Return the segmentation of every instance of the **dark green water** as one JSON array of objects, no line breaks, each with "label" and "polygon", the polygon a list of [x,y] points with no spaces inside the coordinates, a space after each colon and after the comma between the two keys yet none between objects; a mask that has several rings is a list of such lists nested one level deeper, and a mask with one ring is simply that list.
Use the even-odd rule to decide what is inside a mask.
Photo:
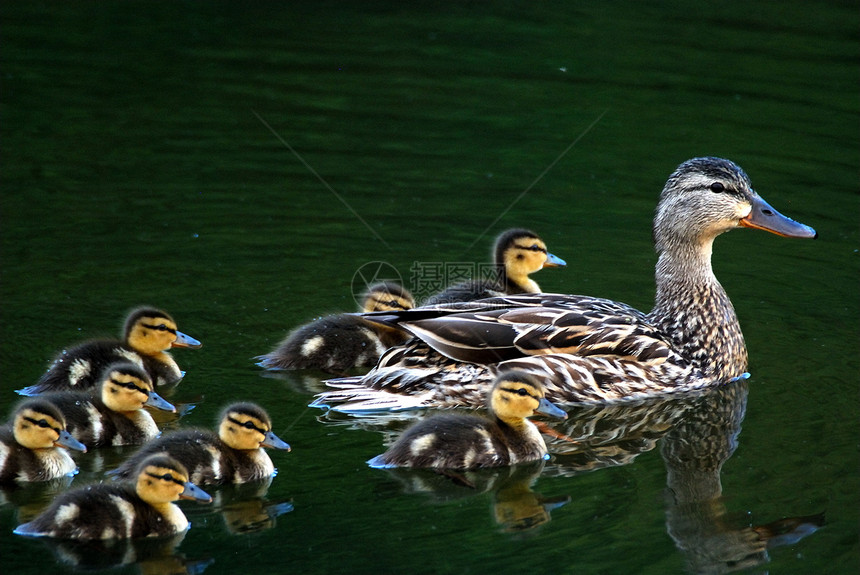
[{"label": "dark green water", "polygon": [[[210,425],[223,403],[240,398],[265,405],[293,452],[272,454],[280,472],[265,495],[223,488],[214,506],[183,506],[194,525],[174,551],[140,551],[151,559],[118,571],[168,572],[258,573],[680,573],[684,572],[855,573],[858,563],[858,372],[858,167],[858,27],[860,16],[852,3],[604,3],[589,5],[377,3],[368,8],[322,2],[246,6],[235,3],[4,2],[0,7],[1,262],[0,410],[5,415],[17,399],[12,390],[33,383],[59,348],[80,339],[115,334],[128,308],[149,302],[173,313],[181,329],[204,342],[203,350],[174,353],[188,375],[169,399],[198,405],[179,425]],[[250,358],[267,351],[292,328],[323,313],[354,310],[353,277],[366,262],[385,261],[408,283],[413,262],[485,262],[493,235],[510,226],[533,227],[570,266],[536,275],[544,290],[611,297],[648,310],[654,293],[650,220],[661,185],[679,162],[698,155],[728,156],[746,169],[757,189],[775,208],[819,230],[819,241],[798,241],[747,230],[732,232],[716,242],[714,264],[740,316],[751,358],[749,386],[701,400],[602,413],[574,410],[567,430],[592,443],[584,452],[557,454],[545,469],[482,475],[470,491],[433,476],[396,477],[363,464],[384,448],[380,425],[332,418],[306,406],[320,383],[320,373],[263,377]],[[46,542],[12,536],[14,525],[50,496],[36,487],[6,493],[0,511],[0,564],[4,573],[63,572]],[[739,542],[755,526],[824,512],[826,525],[808,536],[765,550]],[[74,485],[99,478],[128,452],[111,450],[84,454]],[[535,510],[536,495],[570,500],[524,531],[496,517]],[[249,529],[261,506],[288,501],[294,510]],[[429,495],[405,486],[421,482],[436,485]]]}]

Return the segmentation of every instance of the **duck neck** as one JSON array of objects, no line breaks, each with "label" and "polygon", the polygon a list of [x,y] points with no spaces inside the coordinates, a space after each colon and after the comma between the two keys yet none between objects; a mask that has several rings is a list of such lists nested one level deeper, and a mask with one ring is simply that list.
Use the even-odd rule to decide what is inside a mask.
[{"label": "duck neck", "polygon": [[660,253],[655,272],[656,286],[655,305],[648,318],[669,337],[675,348],[708,376],[720,379],[735,377],[747,370],[747,354],[743,336],[731,301],[715,276],[711,264],[712,240],[696,245],[687,244],[671,250],[665,249]]}]

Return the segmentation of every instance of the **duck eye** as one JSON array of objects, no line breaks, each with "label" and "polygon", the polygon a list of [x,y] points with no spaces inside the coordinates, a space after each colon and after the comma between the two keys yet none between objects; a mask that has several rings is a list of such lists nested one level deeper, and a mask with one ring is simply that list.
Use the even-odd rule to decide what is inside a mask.
[{"label": "duck eye", "polygon": [[517,390],[517,394],[521,396],[526,396],[528,395],[528,391],[526,389],[522,388],[521,388]]},{"label": "duck eye", "polygon": [[166,481],[174,481],[174,477],[169,473],[165,473],[159,478]]},{"label": "duck eye", "polygon": [[243,425],[245,428],[250,429],[256,429],[255,425],[250,421],[246,421]]},{"label": "duck eye", "polygon": [[46,428],[50,427],[50,424],[44,419],[37,421],[37,425],[42,428]]},{"label": "duck eye", "polygon": [[720,182],[715,182],[710,185],[710,190],[715,193],[720,193],[724,191],[725,189],[724,185]]}]

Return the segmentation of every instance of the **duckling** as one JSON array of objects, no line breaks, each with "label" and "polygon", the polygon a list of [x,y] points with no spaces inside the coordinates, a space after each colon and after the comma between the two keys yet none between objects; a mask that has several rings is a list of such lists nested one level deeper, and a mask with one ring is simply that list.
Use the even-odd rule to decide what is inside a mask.
[{"label": "duckling", "polygon": [[156,454],[144,459],[135,470],[136,485],[94,484],[66,492],[57,497],[45,511],[32,521],[18,526],[13,532],[19,535],[88,540],[120,539],[167,536],[183,532],[189,527],[189,522],[181,510],[173,502],[179,499],[191,499],[208,503],[213,499],[189,480],[186,467],[166,454]]},{"label": "duckling", "polygon": [[597,297],[556,294],[524,294],[479,300],[448,309],[436,308],[391,312],[383,321],[405,328],[423,341],[419,346],[412,342],[387,350],[374,369],[364,375],[335,380],[329,384],[338,389],[318,394],[313,406],[329,406],[346,411],[435,407],[478,406],[485,400],[488,382],[501,370],[523,370],[541,379],[551,401],[601,404],[630,401],[704,389],[747,377],[748,355],[733,303],[713,273],[711,257],[716,236],[739,227],[758,229],[793,238],[816,238],[816,230],[782,215],[756,193],[746,173],[732,161],[705,156],[685,161],[670,175],[659,197],[652,230],[658,257],[655,273],[656,293],[654,308],[647,314],[622,303]]},{"label": "duckling", "polygon": [[49,393],[43,397],[58,407],[66,418],[67,430],[78,440],[89,448],[141,444],[158,436],[159,430],[152,416],[143,407],[147,406],[175,413],[176,408],[155,392],[149,375],[141,368],[129,362],[118,362],[110,365],[104,370],[98,392],[74,391]]},{"label": "duckling", "polygon": [[[269,370],[304,369],[317,369],[330,373],[342,373],[353,367],[365,367],[375,365],[382,353],[388,348],[404,343],[410,336],[407,332],[393,327],[369,322],[359,316],[350,314],[333,314],[304,325],[293,331],[271,353],[255,358],[261,360],[257,365]],[[415,304],[412,293],[394,282],[383,282],[369,287],[363,298],[362,308],[364,312],[403,310],[413,308]]]},{"label": "duckling", "polygon": [[526,418],[536,413],[566,419],[566,413],[544,398],[544,390],[539,380],[523,372],[508,371],[498,374],[490,393],[488,405],[489,418],[460,414],[442,414],[425,419],[410,428],[384,453],[368,461],[369,466],[377,468],[403,467],[465,469],[505,466],[548,458],[546,445],[537,427]]},{"label": "duckling", "polygon": [[537,234],[525,229],[510,229],[498,235],[493,248],[493,261],[497,277],[463,282],[450,286],[441,292],[430,297],[423,305],[434,305],[458,302],[463,302],[497,296],[541,292],[540,286],[528,276],[546,267],[558,267],[567,265],[565,261],[548,252],[546,245]]},{"label": "duckling", "polygon": [[16,391],[22,395],[35,395],[52,391],[83,390],[92,388],[100,383],[99,377],[105,367],[118,360],[130,361],[143,367],[150,375],[153,382],[159,386],[178,382],[184,375],[174,360],[165,350],[174,347],[199,348],[203,345],[197,340],[177,330],[175,321],[165,312],[153,308],[145,307],[134,310],[128,315],[125,323],[123,340],[93,340],[62,351],[35,385]]},{"label": "duckling", "polygon": [[254,403],[234,403],[225,408],[221,414],[218,434],[206,430],[188,429],[166,434],[148,443],[130,457],[118,468],[110,473],[120,478],[130,478],[142,460],[154,453],[167,453],[186,466],[190,473],[191,481],[196,484],[207,484],[242,483],[265,479],[274,475],[276,471],[270,457],[262,448],[267,447],[289,451],[291,447],[271,432],[271,421],[267,413]]},{"label": "duckling", "polygon": [[56,406],[42,398],[27,400],[21,403],[14,412],[11,425],[0,426],[0,483],[47,481],[76,473],[78,467],[65,448],[86,452],[86,447],[67,432],[65,417]]}]

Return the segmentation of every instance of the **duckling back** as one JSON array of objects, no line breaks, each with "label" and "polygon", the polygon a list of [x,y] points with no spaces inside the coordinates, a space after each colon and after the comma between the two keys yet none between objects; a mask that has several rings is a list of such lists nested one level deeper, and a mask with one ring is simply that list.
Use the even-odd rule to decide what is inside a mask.
[{"label": "duckling back", "polygon": [[[404,331],[388,326],[371,323],[359,316],[348,314],[332,314],[299,327],[290,334],[270,353],[259,357],[259,366],[269,370],[317,369],[330,373],[342,373],[351,368],[373,366],[388,348],[405,342],[409,335]],[[409,292],[397,284],[387,282],[369,287],[363,299],[363,310],[367,312],[411,309],[414,305],[414,300]]]},{"label": "duckling back", "polygon": [[46,372],[36,384],[17,391],[22,395],[34,395],[54,391],[87,390],[98,385],[100,375],[107,366],[118,361],[129,361],[145,369],[156,386],[177,383],[184,375],[172,357],[165,350],[171,347],[200,347],[200,342],[175,329],[176,324],[167,313],[151,308],[140,308],[130,313],[126,320],[123,340],[107,339],[91,340],[63,350],[52,362]]},{"label": "duckling back", "polygon": [[211,501],[211,497],[194,485],[189,484],[186,470],[174,460],[160,453],[144,460],[136,471],[137,484],[94,484],[66,492],[57,497],[46,510],[35,519],[14,529],[16,534],[23,535],[85,540],[154,537],[171,535],[187,529],[188,522],[182,511],[171,502],[181,498]]},{"label": "duckling back", "polygon": [[148,443],[126,460],[121,466],[111,473],[120,478],[129,478],[145,458],[153,454],[167,453],[188,469],[191,483],[205,484],[242,483],[270,478],[276,471],[270,456],[264,451],[263,446],[289,450],[290,446],[272,434],[270,421],[266,412],[254,404],[240,403],[227,406],[220,419],[219,433],[201,429],[186,429],[166,434]]},{"label": "duckling back", "polygon": [[165,401],[153,390],[149,375],[133,363],[113,363],[104,370],[98,390],[58,392],[46,394],[44,398],[57,406],[65,417],[68,431],[79,441],[89,448],[142,444],[158,436],[159,430],[153,418],[142,406],[147,405],[174,412],[174,407]]},{"label": "duckling back", "polygon": [[370,467],[406,467],[467,469],[504,466],[544,459],[547,454],[545,442],[534,424],[525,418],[537,411],[555,417],[566,417],[565,413],[545,400],[540,383],[530,376],[520,372],[507,372],[499,375],[495,381],[489,402],[490,418],[459,414],[441,414],[422,421],[410,428],[385,453],[368,461]]}]

